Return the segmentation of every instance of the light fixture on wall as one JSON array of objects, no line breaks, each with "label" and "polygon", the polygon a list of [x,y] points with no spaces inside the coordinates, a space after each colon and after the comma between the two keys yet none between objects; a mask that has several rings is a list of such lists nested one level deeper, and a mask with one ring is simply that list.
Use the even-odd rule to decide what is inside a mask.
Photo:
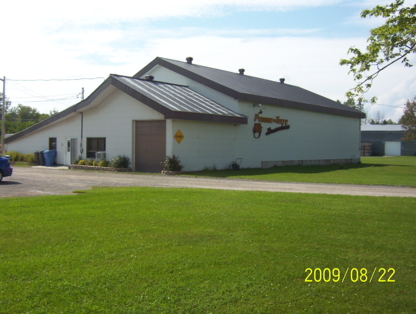
[{"label": "light fixture on wall", "polygon": [[254,103],[253,106],[254,107],[260,107],[263,105]]},{"label": "light fixture on wall", "polygon": [[261,109],[258,113],[258,114],[262,114],[263,112]]}]

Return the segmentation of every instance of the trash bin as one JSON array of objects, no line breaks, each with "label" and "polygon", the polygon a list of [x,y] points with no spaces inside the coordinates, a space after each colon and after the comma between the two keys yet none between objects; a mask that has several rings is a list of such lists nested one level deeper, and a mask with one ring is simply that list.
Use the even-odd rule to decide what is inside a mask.
[{"label": "trash bin", "polygon": [[43,151],[38,151],[39,155],[39,165],[44,166],[45,164],[45,160],[44,156]]},{"label": "trash bin", "polygon": [[56,155],[56,150],[46,150],[42,152],[44,153],[43,154],[45,159],[45,166],[53,166],[55,157]]},{"label": "trash bin", "polygon": [[35,165],[40,165],[40,160],[39,151],[35,151],[37,152],[34,152],[35,160]]}]

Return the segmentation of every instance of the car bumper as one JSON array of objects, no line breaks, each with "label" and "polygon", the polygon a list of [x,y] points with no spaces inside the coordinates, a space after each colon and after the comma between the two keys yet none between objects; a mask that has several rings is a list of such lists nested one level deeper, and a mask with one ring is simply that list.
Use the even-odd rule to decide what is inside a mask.
[{"label": "car bumper", "polygon": [[6,169],[2,169],[3,175],[4,177],[11,176],[13,172],[13,168],[4,168]]}]

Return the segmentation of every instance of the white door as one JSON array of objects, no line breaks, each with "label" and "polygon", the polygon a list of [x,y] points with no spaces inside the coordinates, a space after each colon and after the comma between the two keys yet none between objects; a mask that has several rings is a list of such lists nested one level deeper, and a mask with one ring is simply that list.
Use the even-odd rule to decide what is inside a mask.
[{"label": "white door", "polygon": [[386,141],[385,144],[385,155],[388,156],[401,156],[401,142],[391,141]]},{"label": "white door", "polygon": [[71,165],[76,159],[76,138],[65,138],[65,165]]}]

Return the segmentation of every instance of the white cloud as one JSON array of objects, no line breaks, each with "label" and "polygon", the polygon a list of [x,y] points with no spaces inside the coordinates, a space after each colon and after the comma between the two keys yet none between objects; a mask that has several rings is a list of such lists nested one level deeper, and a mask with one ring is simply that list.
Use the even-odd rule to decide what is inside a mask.
[{"label": "white cloud", "polygon": [[[111,73],[133,75],[157,56],[185,61],[186,56],[194,56],[194,63],[236,72],[242,67],[246,69],[246,74],[273,80],[285,77],[287,83],[299,86],[335,100],[344,100],[344,93],[355,84],[348,74],[348,68],[339,66],[339,59],[347,57],[346,52],[350,46],[364,46],[366,39],[361,37],[340,39],[317,37],[318,29],[213,29],[197,27],[170,29],[159,29],[154,19],[160,18],[227,14],[228,8],[244,10],[287,10],[302,7],[314,7],[349,2],[335,0],[305,1],[248,0],[244,1],[230,0],[201,1],[155,2],[134,4],[130,1],[73,1],[62,6],[62,2],[52,1],[29,1],[23,5],[19,2],[9,1],[4,5],[9,13],[0,22],[3,39],[8,46],[0,51],[0,68],[7,77],[17,79],[101,77],[106,77]],[[403,101],[416,95],[415,80],[411,69],[404,69],[398,65],[389,74],[378,77],[371,92],[378,95],[382,104],[401,105]],[[17,98],[12,103],[22,103],[29,92],[24,87],[41,95],[78,94],[84,86],[87,96],[100,84],[101,80],[86,81],[54,82],[17,82],[8,84],[8,96]],[[61,110],[78,101],[74,100],[55,103],[24,103],[31,106],[37,106],[41,112],[47,112],[53,108]],[[387,118],[397,118],[398,114],[395,108],[379,106]],[[370,107],[370,114],[377,107]],[[143,21],[151,21],[148,27]]]}]

